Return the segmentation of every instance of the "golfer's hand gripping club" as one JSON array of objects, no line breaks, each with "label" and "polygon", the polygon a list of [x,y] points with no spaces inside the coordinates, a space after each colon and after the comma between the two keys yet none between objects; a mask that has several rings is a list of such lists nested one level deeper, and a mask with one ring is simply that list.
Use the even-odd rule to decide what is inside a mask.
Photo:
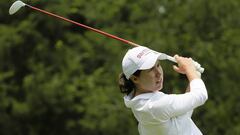
[{"label": "golfer's hand gripping club", "polygon": [[[159,53],[161,54],[160,56],[160,60],[167,60],[177,63],[174,57],[168,55],[163,53]],[[194,65],[196,69],[198,72],[203,73],[204,72],[204,68],[202,68],[200,64],[197,62],[193,60]],[[158,53],[160,52],[156,52]]]},{"label": "golfer's hand gripping club", "polygon": [[[200,64],[197,62],[193,60],[193,63],[195,67],[198,72],[203,73],[204,72],[204,68],[202,68]],[[169,56],[169,59],[167,59],[174,62],[177,63],[174,57]]]}]

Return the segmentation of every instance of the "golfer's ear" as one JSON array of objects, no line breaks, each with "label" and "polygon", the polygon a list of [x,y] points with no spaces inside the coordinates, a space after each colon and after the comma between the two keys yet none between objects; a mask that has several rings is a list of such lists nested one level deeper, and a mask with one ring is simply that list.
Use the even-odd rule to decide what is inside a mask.
[{"label": "golfer's ear", "polygon": [[136,76],[132,75],[130,78],[130,80],[134,83],[138,83],[138,78]]}]

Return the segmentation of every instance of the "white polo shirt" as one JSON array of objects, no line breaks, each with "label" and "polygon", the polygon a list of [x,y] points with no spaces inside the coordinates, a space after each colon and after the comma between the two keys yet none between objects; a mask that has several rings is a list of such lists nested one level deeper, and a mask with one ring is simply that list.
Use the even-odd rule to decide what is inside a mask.
[{"label": "white polo shirt", "polygon": [[195,79],[190,82],[190,92],[182,94],[165,94],[159,91],[151,93],[145,93],[137,96],[133,98],[131,94],[124,97],[124,101],[126,106],[131,109],[135,117],[139,121],[138,128],[140,135],[202,135],[201,131],[197,127],[194,123],[191,118],[192,113],[194,108],[204,104],[208,97],[207,91],[204,82],[200,79]]}]

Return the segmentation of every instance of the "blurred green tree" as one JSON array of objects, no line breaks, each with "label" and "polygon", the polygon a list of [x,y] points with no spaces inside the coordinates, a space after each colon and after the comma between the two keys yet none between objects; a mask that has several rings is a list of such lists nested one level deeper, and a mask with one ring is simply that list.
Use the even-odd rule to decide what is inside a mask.
[{"label": "blurred green tree", "polygon": [[[13,1],[1,0],[0,5],[0,103],[0,135],[39,135],[43,134],[50,135],[74,135],[78,134],[97,135],[138,135],[137,123],[130,111],[124,107],[122,96],[118,89],[117,81],[118,75],[121,71],[121,60],[126,50],[131,47],[119,42],[60,20],[39,13],[26,8],[22,9],[13,16],[8,16],[8,10]],[[179,0],[173,1],[163,0],[159,1],[155,0],[149,1],[120,0],[116,1],[108,0],[103,1],[91,0],[85,1],[81,0],[63,1],[52,0],[48,1],[25,1],[29,4],[110,33],[151,48],[161,52],[165,52],[171,55],[177,54],[194,57],[206,70],[202,76],[208,89],[209,99],[205,105],[195,110],[193,118],[204,134],[211,135],[225,134],[229,135],[240,134],[239,113],[240,104],[238,99],[240,95],[239,88],[240,73],[239,68],[240,50],[239,46],[240,40],[240,9],[239,11],[240,1],[236,0],[211,0]],[[164,92],[178,92],[185,87],[186,82],[184,77],[173,72],[170,62],[162,62],[165,74],[165,81]]]}]

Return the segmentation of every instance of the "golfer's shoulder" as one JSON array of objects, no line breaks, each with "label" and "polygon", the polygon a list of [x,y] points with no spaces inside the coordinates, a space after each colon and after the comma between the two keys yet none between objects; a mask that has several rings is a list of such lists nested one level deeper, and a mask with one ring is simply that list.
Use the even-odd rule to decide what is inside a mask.
[{"label": "golfer's shoulder", "polygon": [[155,91],[157,92],[153,92],[151,99],[153,100],[157,100],[162,98],[168,96],[168,94],[166,94],[160,91]]},{"label": "golfer's shoulder", "polygon": [[162,92],[157,91],[159,92],[154,92],[151,97],[150,97],[148,101],[150,105],[157,104],[164,104],[167,100],[168,102],[169,94],[166,94]]},{"label": "golfer's shoulder", "polygon": [[165,97],[168,95],[163,93],[163,92],[156,91],[156,92],[147,93],[136,96],[133,100],[138,101],[138,103],[144,104],[144,106],[148,105],[152,106],[150,105],[157,103],[158,105],[158,102],[164,102],[165,98]]}]

